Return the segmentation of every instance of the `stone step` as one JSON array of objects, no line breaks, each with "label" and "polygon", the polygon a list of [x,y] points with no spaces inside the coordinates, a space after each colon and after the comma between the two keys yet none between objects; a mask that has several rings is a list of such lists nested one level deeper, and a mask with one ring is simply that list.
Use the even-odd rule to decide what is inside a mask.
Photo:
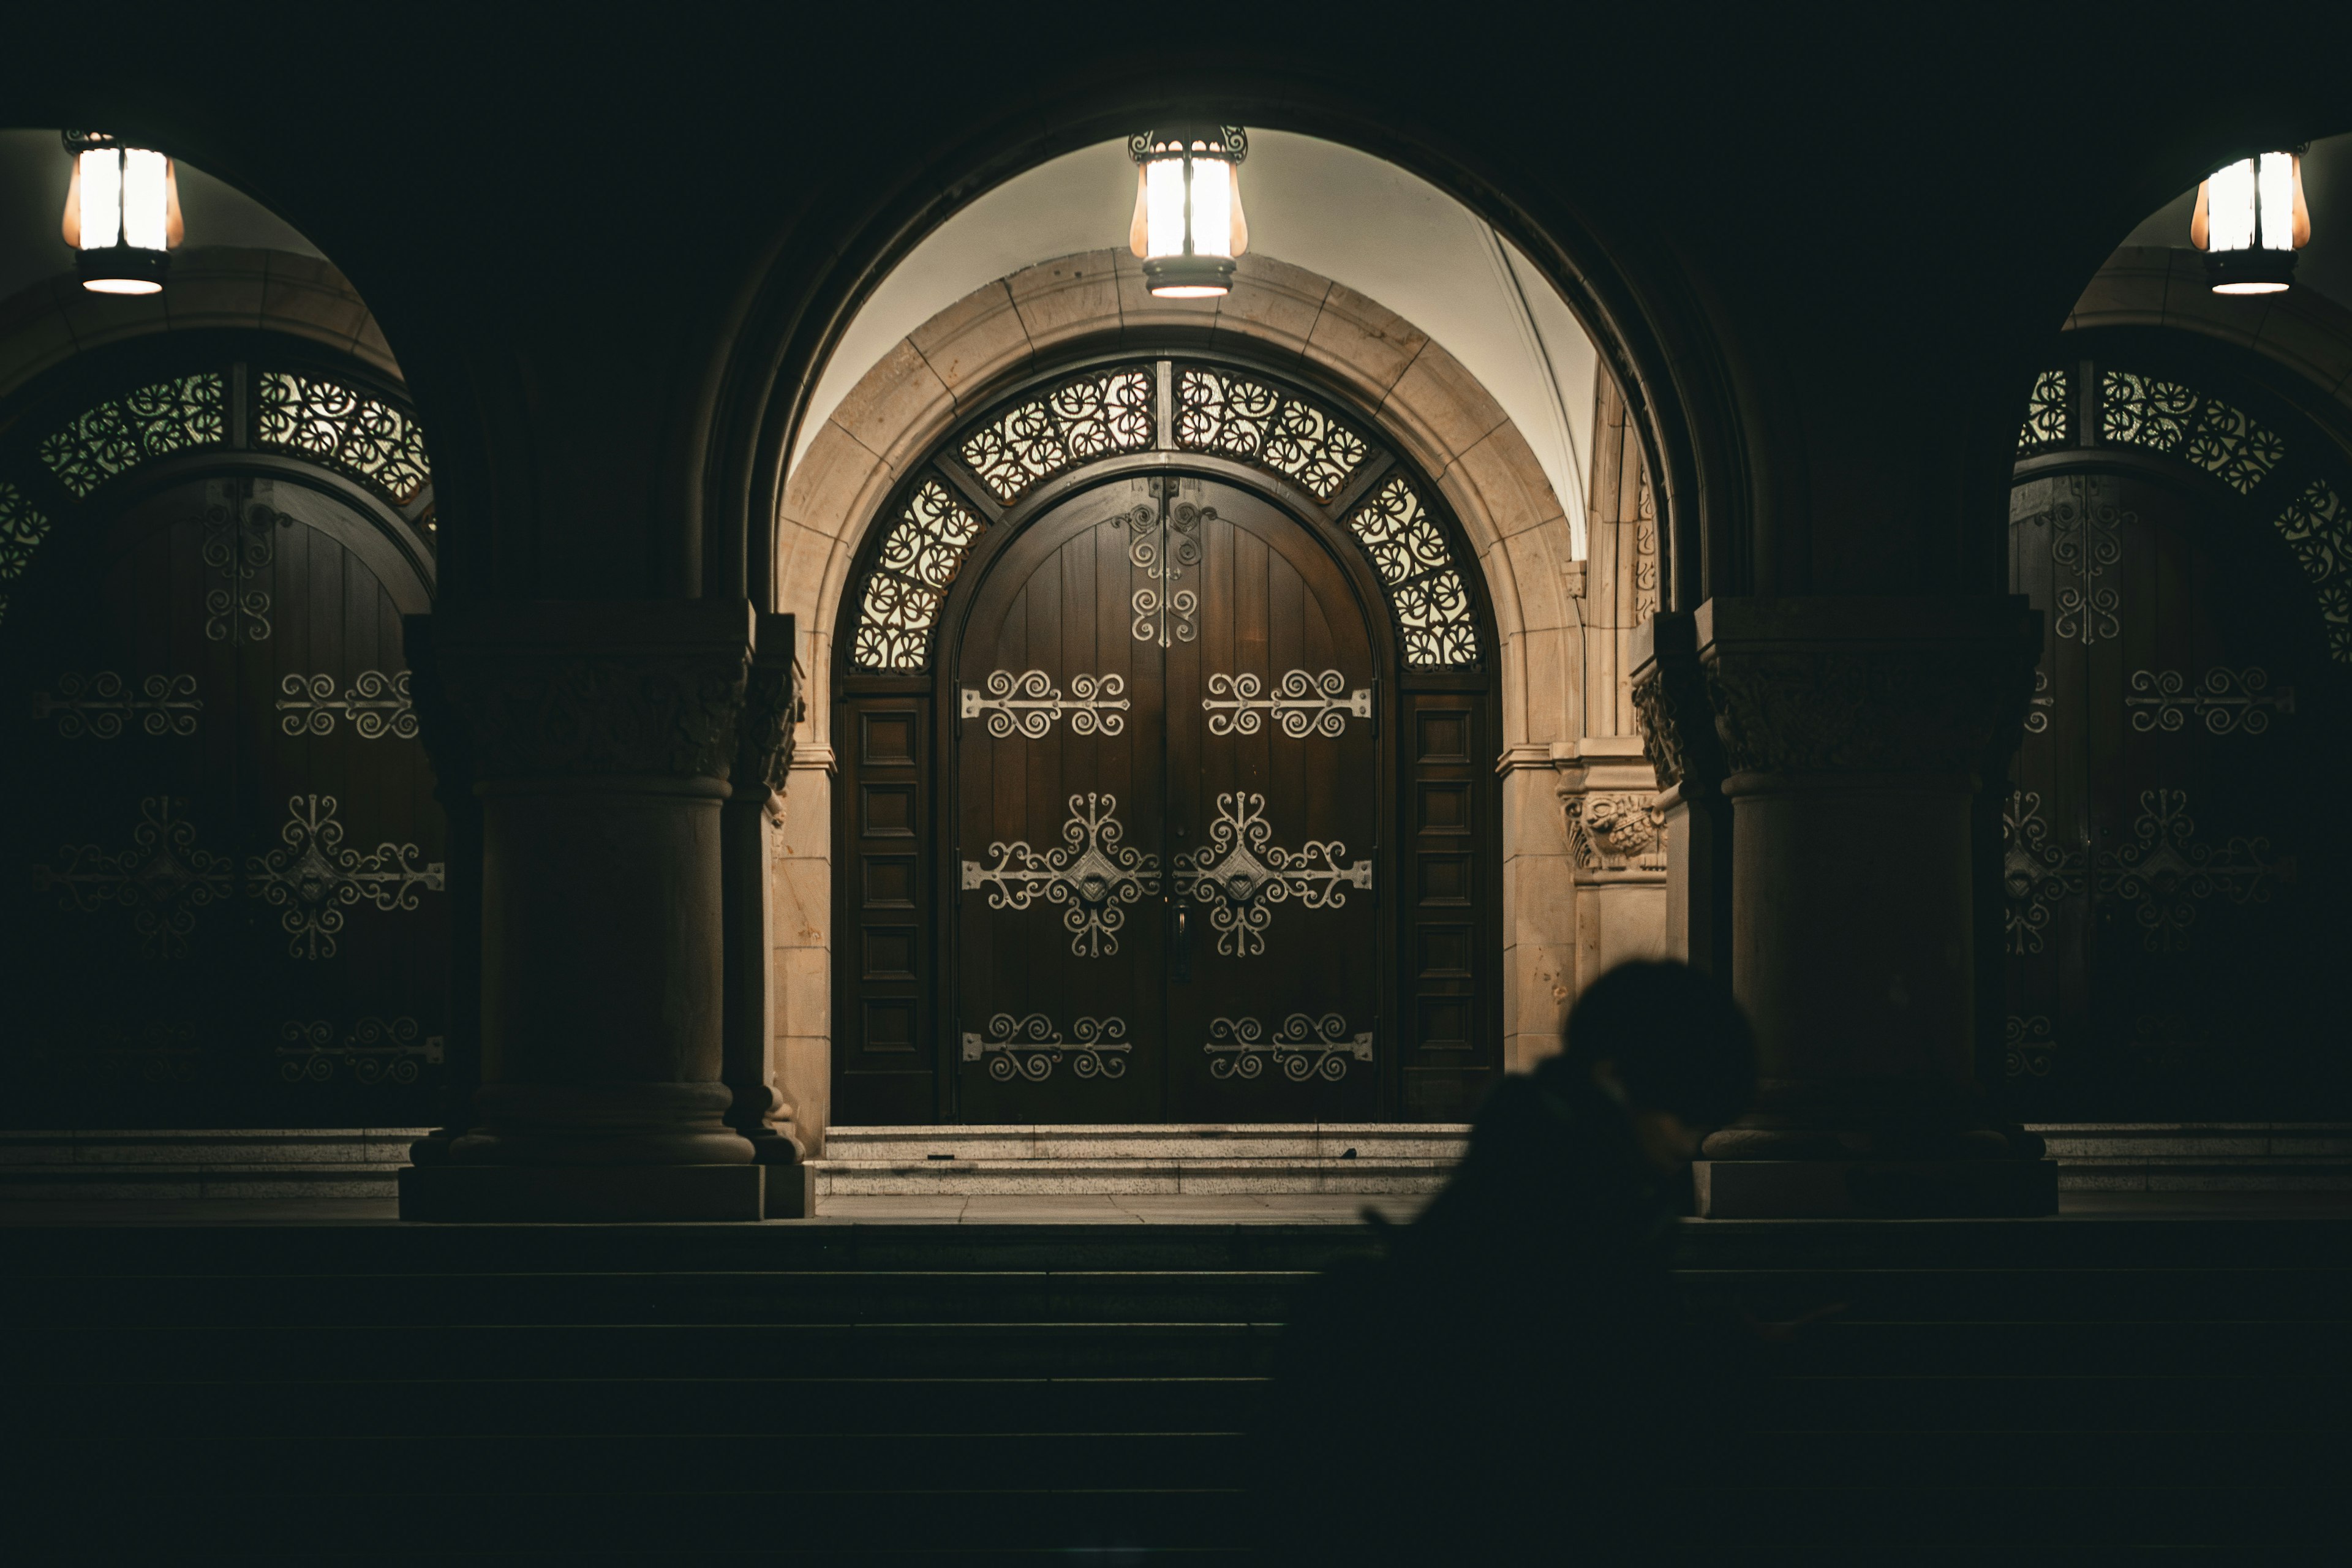
[{"label": "stone step", "polygon": [[1328,1123],[1163,1123],[843,1127],[828,1130],[823,1156],[808,1163],[813,1197],[914,1194],[1412,1194],[1436,1192],[1462,1154],[1469,1130],[1465,1124]]},{"label": "stone step", "polygon": [[1254,1159],[1177,1159],[1139,1155],[1122,1158],[929,1159],[919,1161],[819,1159],[807,1163],[814,1197],[905,1194],[1330,1194],[1372,1195],[1434,1193],[1443,1186],[1456,1162],[1450,1159],[1265,1157]]},{"label": "stone step", "polygon": [[0,1131],[0,1200],[210,1198],[383,1198],[396,1196],[396,1172],[408,1163],[408,1146],[427,1130],[415,1128]]},{"label": "stone step", "polygon": [[2042,1136],[2058,1167],[2061,1191],[2220,1191],[2322,1192],[2352,1190],[2352,1123],[2208,1122],[2030,1123],[2029,1130]]},{"label": "stone step", "polygon": [[833,1127],[824,1135],[824,1157],[834,1161],[918,1163],[949,1156],[966,1161],[1051,1160],[1241,1161],[1337,1159],[1349,1157],[1459,1161],[1470,1129],[1459,1123],[1157,1123]]}]

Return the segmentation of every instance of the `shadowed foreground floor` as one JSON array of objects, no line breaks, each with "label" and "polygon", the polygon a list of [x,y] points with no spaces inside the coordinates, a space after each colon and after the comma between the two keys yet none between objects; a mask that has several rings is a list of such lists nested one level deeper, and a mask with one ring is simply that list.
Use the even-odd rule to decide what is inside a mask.
[{"label": "shadowed foreground floor", "polygon": [[[1246,1435],[1289,1297],[1310,1272],[1376,1239],[1331,1198],[1055,1198],[857,1199],[810,1221],[728,1226],[401,1226],[386,1202],[17,1204],[0,1215],[1,1375],[17,1445],[7,1484],[12,1556],[30,1562],[173,1561],[1008,1563],[1234,1561],[1248,1545],[1247,1489],[1272,1464]],[[1690,1473],[1661,1560],[1696,1563],[2282,1563],[2306,1555],[2341,1479],[2352,1305],[2352,1205],[2222,1197],[2074,1201],[2064,1216],[2029,1222],[1703,1222],[1685,1227],[1679,1274],[1692,1292],[1734,1296],[1762,1318],[1847,1301],[1726,1412],[1694,1414]],[[1411,1468],[1412,1433],[1366,1433],[1366,1453]],[[1465,1561],[1479,1561],[1475,1500],[1463,1500]]]}]

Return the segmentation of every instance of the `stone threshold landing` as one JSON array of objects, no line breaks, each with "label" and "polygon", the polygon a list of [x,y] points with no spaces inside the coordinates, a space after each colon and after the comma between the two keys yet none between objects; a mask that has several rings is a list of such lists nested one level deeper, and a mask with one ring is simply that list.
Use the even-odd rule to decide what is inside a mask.
[{"label": "stone threshold landing", "polygon": [[1438,1191],[1461,1156],[1469,1130],[1465,1124],[1327,1123],[1181,1124],[1176,1123],[855,1127],[828,1129],[822,1157],[808,1161],[809,1193],[823,1213],[825,1199],[864,1196],[1062,1194],[1154,1195],[1328,1194],[1337,1196],[1422,1194]]}]

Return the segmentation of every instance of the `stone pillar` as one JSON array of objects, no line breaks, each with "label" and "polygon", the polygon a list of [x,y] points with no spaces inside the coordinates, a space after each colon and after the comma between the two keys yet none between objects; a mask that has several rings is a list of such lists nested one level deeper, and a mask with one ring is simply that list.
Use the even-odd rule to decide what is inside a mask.
[{"label": "stone pillar", "polygon": [[474,791],[474,768],[466,727],[452,710],[441,681],[433,641],[434,616],[419,614],[404,616],[404,640],[420,737],[434,767],[436,799],[443,807],[446,830],[445,886],[449,906],[449,967],[439,1126],[410,1146],[411,1161],[419,1165],[446,1163],[451,1144],[469,1127],[474,1094],[480,1079],[481,802]]},{"label": "stone pillar", "polygon": [[1633,652],[1633,703],[1659,794],[1655,795],[1665,859],[1664,953],[1708,973],[1727,976],[1731,969],[1731,806],[1721,787],[1728,770],[1714,726],[1697,650],[1695,617],[1687,612],[1662,612],[1644,622],[1635,632]]},{"label": "stone pillar", "polygon": [[1760,1056],[1759,1099],[1750,1113],[1706,1138],[1696,1176],[1702,1213],[1723,1217],[1857,1215],[2014,1215],[2054,1212],[2056,1174],[2037,1143],[1995,1125],[1976,1080],[1973,803],[1990,763],[2015,745],[2040,646],[2039,619],[2021,596],[1973,598],[1717,599],[1698,608],[1692,626],[1732,807],[1731,982],[1757,1026]]},{"label": "stone pillar", "polygon": [[437,622],[433,641],[442,689],[467,733],[483,814],[481,1065],[471,1130],[447,1146],[447,1161],[402,1172],[402,1215],[423,1219],[758,1219],[764,1175],[751,1141],[726,1121],[735,1099],[724,1079],[722,811],[738,753],[753,649],[753,611],[740,600],[486,603]]},{"label": "stone pillar", "polygon": [[1654,773],[1638,736],[1588,736],[1554,746],[1554,763],[1560,777],[1557,788],[1571,857],[1574,889],[1575,991],[1580,993],[1611,967],[1627,960],[1662,957],[1665,950],[1666,849]]},{"label": "stone pillar", "polygon": [[803,1151],[788,1129],[793,1109],[776,1086],[777,1001],[772,956],[771,837],[781,830],[794,728],[803,710],[791,615],[760,615],[728,797],[721,813],[722,889],[726,941],[723,1076],[732,1097],[726,1121],[752,1143],[755,1163],[765,1166],[764,1211],[769,1217],[803,1217],[805,1195],[796,1165]]}]

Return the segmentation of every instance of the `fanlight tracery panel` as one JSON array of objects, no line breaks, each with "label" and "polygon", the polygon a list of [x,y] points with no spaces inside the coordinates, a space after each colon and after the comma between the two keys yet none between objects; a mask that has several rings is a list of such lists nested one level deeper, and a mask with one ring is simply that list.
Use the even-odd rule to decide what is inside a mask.
[{"label": "fanlight tracery panel", "polygon": [[1347,425],[1294,395],[1264,381],[1228,371],[1206,367],[1184,367],[1178,374],[1174,437],[1181,447],[1220,454],[1255,463],[1294,480],[1322,502],[1329,503],[1372,453],[1370,442]]},{"label": "fanlight tracery panel", "polygon": [[1150,447],[1155,437],[1154,376],[1150,370],[1129,366],[1076,378],[1021,404],[966,436],[960,455],[1000,502],[1013,502],[1046,478],[1097,458]]},{"label": "fanlight tracery panel", "polygon": [[1423,668],[1464,667],[1478,662],[1479,649],[1470,594],[1444,534],[1410,482],[1400,474],[1385,481],[1349,520],[1349,526],[1364,548],[1388,590],[1408,664]]},{"label": "fanlight tracery panel", "polygon": [[430,468],[421,428],[413,418],[387,403],[327,379],[281,371],[265,371],[258,375],[254,438],[256,445],[299,452],[352,474],[382,492],[395,506],[407,506],[430,484]]},{"label": "fanlight tracery panel", "polygon": [[929,666],[932,633],[945,593],[985,525],[936,479],[926,480],[908,500],[884,541],[862,597],[852,658],[862,668],[903,673],[919,672]]},{"label": "fanlight tracery panel", "polygon": [[226,378],[217,372],[205,372],[152,384],[96,404],[70,419],[39,443],[39,455],[61,484],[78,499],[85,498],[101,483],[145,462],[186,449],[226,442]]}]

